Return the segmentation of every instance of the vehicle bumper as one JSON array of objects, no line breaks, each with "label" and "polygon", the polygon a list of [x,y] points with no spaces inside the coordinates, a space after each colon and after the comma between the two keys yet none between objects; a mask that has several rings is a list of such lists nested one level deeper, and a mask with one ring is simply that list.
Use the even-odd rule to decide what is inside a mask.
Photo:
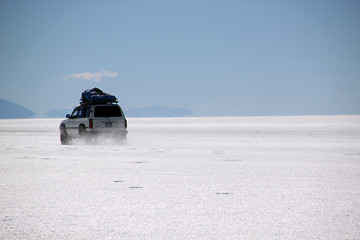
[{"label": "vehicle bumper", "polygon": [[126,136],[128,132],[127,130],[122,130],[124,129],[119,130],[115,129],[103,129],[103,127],[100,131],[100,129],[89,129],[87,130],[87,134],[97,136],[95,135],[100,135],[117,136]]}]

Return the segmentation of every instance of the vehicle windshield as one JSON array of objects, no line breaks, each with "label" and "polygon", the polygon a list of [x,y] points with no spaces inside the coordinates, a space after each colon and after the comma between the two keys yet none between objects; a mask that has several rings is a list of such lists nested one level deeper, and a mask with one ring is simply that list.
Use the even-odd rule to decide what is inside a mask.
[{"label": "vehicle windshield", "polygon": [[94,117],[122,117],[122,114],[120,110],[119,106],[98,106],[96,107],[95,108]]},{"label": "vehicle windshield", "polygon": [[71,118],[76,118],[78,115],[79,108],[77,106],[73,111],[71,115]]}]

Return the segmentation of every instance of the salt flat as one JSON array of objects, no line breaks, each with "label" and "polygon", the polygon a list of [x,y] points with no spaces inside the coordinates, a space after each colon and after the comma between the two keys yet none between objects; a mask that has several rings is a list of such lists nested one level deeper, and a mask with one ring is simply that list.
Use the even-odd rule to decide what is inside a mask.
[{"label": "salt flat", "polygon": [[0,120],[0,239],[254,239],[360,239],[360,116],[306,116],[302,117],[229,117],[207,118],[128,118],[129,132],[127,141],[117,144],[108,139],[97,145],[89,145],[78,142],[70,146],[60,146],[58,127],[61,119]]}]

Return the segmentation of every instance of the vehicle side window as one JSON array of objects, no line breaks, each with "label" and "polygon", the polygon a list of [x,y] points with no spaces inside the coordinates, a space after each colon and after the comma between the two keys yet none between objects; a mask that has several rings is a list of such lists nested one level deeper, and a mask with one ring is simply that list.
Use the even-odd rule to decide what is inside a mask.
[{"label": "vehicle side window", "polygon": [[85,113],[85,117],[87,117],[87,119],[90,115],[91,108],[92,107],[88,106],[84,109],[86,109]]},{"label": "vehicle side window", "polygon": [[80,109],[76,108],[75,108],[72,113],[71,116],[71,118],[76,118],[78,115],[78,110]]},{"label": "vehicle side window", "polygon": [[85,109],[81,107],[82,108],[79,108],[78,116],[76,117],[81,118],[86,117],[84,116],[85,114]]}]

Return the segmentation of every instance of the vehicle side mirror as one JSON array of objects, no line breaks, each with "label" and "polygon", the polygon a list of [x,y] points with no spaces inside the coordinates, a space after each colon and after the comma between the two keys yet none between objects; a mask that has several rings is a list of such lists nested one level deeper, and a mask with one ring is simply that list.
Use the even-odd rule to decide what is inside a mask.
[{"label": "vehicle side mirror", "polygon": [[71,116],[70,114],[66,114],[66,118],[69,118],[70,120]]}]

